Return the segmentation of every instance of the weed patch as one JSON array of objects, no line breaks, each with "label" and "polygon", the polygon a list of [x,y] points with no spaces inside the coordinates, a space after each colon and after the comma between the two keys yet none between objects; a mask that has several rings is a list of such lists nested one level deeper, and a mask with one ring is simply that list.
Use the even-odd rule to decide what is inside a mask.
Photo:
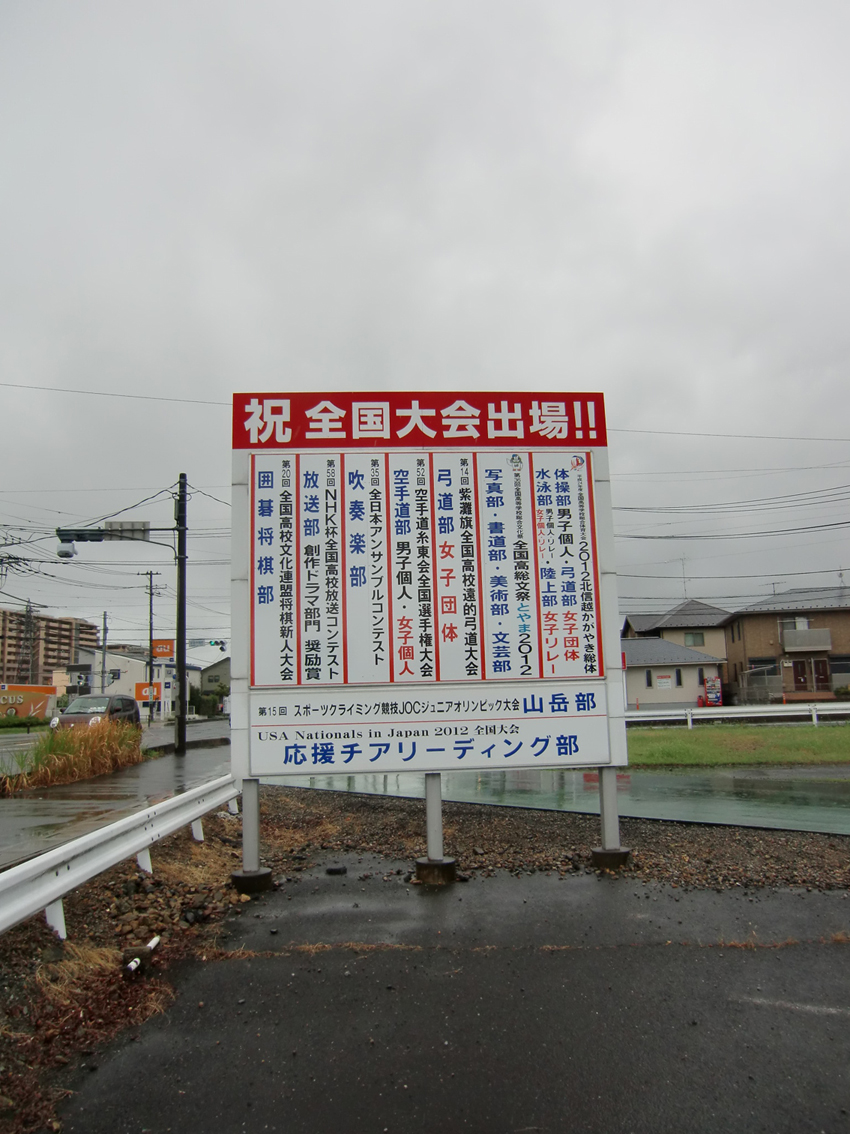
[{"label": "weed patch", "polygon": [[102,775],[143,761],[140,730],[122,722],[104,720],[90,726],[56,729],[39,736],[30,750],[16,757],[21,771],[0,777],[0,794],[9,795],[26,788],[63,784]]}]

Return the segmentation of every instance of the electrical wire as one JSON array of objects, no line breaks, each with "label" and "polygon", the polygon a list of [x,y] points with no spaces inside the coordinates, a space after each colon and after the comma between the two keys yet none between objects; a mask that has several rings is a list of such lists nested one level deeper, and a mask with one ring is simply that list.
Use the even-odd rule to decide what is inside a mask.
[{"label": "electrical wire", "polygon": [[223,500],[212,495],[204,490],[190,484],[187,486],[191,491],[199,494],[217,502],[227,507],[231,507],[230,502]]}]

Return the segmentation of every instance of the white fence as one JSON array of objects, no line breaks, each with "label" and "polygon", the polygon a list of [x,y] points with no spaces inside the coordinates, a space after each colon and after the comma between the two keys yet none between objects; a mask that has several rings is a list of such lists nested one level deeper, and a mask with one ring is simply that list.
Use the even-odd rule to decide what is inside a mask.
[{"label": "white fence", "polygon": [[231,775],[225,775],[83,836],[0,873],[0,933],[43,910],[49,923],[62,938],[66,937],[62,897],[105,870],[135,855],[143,869],[151,870],[149,848],[162,838],[185,826],[196,823],[205,814],[228,803],[238,795],[236,784]]},{"label": "white fence", "polygon": [[850,702],[818,702],[806,703],[800,702],[791,704],[707,707],[698,708],[629,710],[625,714],[627,725],[686,721],[688,728],[693,728],[694,722],[725,720],[773,720],[777,721],[809,718],[816,726],[822,718],[850,718]]}]

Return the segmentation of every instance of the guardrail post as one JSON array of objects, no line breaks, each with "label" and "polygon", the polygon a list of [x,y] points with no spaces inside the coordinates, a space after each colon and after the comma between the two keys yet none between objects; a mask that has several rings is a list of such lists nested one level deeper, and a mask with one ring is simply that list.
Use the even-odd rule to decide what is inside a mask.
[{"label": "guardrail post", "polygon": [[811,716],[813,725],[816,726],[818,725],[818,718],[817,707],[813,703],[810,707]]},{"label": "guardrail post", "polygon": [[137,853],[136,857],[137,863],[140,869],[148,873],[152,874],[153,870],[149,847],[145,848]]},{"label": "guardrail post", "polygon": [[630,854],[630,850],[620,846],[619,816],[617,798],[617,767],[608,766],[599,768],[599,787],[601,834],[602,846],[591,851],[592,862],[595,866],[606,869],[615,869],[625,864]]},{"label": "guardrail post", "polygon": [[688,729],[693,729],[693,713],[691,709],[687,709],[686,712]]},{"label": "guardrail post", "polygon": [[59,898],[49,904],[44,911],[46,922],[63,941],[67,936],[64,913],[63,900]]},{"label": "guardrail post", "polygon": [[192,836],[195,842],[204,842],[204,835],[202,822],[200,819],[192,822],[191,826]]},{"label": "guardrail post", "polygon": [[229,813],[234,815],[239,814],[239,808],[238,799],[234,797],[234,798],[228,801],[228,809]]},{"label": "guardrail post", "polygon": [[443,884],[456,881],[456,860],[444,857],[443,848],[442,808],[441,791],[441,775],[437,772],[425,774],[426,829],[427,839],[427,857],[416,860],[416,876],[419,881],[437,884]]}]

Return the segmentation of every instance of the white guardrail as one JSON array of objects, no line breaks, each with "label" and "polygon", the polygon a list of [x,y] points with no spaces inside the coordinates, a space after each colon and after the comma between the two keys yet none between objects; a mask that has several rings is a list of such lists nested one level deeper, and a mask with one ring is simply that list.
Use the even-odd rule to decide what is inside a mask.
[{"label": "white guardrail", "polygon": [[648,709],[628,710],[625,715],[627,724],[648,724],[654,722],[686,721],[689,728],[693,727],[693,722],[742,719],[783,720],[787,718],[809,717],[816,726],[822,717],[850,717],[850,702],[798,702],[792,704],[733,706],[672,709]]},{"label": "white guardrail", "polygon": [[157,841],[179,829],[194,823],[207,813],[230,802],[239,794],[233,776],[225,775],[64,844],[0,873],[0,933],[43,910],[49,923],[62,938],[66,936],[61,898],[85,882],[120,862],[137,855],[142,869],[151,870],[149,848]]}]

